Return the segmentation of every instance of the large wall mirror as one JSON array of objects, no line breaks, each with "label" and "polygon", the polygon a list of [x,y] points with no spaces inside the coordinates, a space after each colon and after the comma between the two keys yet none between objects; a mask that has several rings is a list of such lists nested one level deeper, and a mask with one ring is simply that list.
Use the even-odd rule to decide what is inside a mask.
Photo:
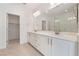
[{"label": "large wall mirror", "polygon": [[77,30],[77,4],[62,4],[57,7],[49,11],[48,15],[52,16],[50,18],[52,19],[48,20],[50,25],[49,27],[51,31],[60,32],[75,32],[76,34]]},{"label": "large wall mirror", "polygon": [[[49,10],[48,9],[48,13],[42,13],[38,16],[34,18],[34,29],[38,31],[38,30],[47,31],[60,32],[72,32],[76,33],[77,31],[77,4],[73,3],[68,3],[70,4],[65,3],[67,4],[61,4],[58,6]],[[45,26],[45,27],[44,28],[44,26]]]}]

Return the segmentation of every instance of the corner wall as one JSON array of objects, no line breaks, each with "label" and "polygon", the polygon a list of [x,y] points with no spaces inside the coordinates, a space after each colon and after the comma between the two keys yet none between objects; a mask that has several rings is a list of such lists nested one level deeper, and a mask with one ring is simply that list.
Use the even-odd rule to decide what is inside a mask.
[{"label": "corner wall", "polygon": [[6,48],[7,43],[6,43],[8,39],[8,37],[7,33],[8,27],[6,26],[8,26],[7,13],[16,14],[14,15],[19,15],[20,17],[20,44],[26,43],[27,41],[27,21],[25,20],[28,20],[26,15],[26,11],[24,6],[15,4],[11,4],[7,3],[9,4],[5,3],[1,3],[0,6],[0,49],[5,48]]}]

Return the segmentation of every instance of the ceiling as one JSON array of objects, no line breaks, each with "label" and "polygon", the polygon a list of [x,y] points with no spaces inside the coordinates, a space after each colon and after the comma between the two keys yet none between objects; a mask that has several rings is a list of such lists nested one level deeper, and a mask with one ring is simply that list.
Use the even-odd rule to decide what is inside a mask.
[{"label": "ceiling", "polygon": [[49,13],[47,14],[54,15],[55,15],[65,12],[65,10],[67,10],[77,5],[74,3],[67,3],[65,4],[61,4],[57,6],[56,7],[51,9],[52,10],[48,10]]},{"label": "ceiling", "polygon": [[11,5],[15,6],[13,5],[17,6],[15,5],[19,6],[24,7],[25,10],[27,10],[27,12],[33,13],[39,10],[41,12],[48,12],[48,10],[52,7],[53,10],[53,7],[57,6],[57,3],[51,3],[53,4],[49,3],[7,3],[2,5]]},{"label": "ceiling", "polygon": [[32,13],[36,12],[38,10],[42,12],[46,11],[50,6],[50,4],[48,3],[28,3],[26,4],[27,8],[27,9],[31,10]]},{"label": "ceiling", "polygon": [[[39,10],[41,12],[47,12],[48,13],[49,11],[49,14],[53,14],[51,13],[55,14],[59,12],[61,12],[67,8],[69,8],[69,7],[74,5],[74,3],[70,3],[68,5],[68,3],[63,5],[65,5],[64,8],[62,4],[56,5],[56,3],[51,4],[49,3],[6,3],[8,4],[3,4],[4,6],[7,5],[12,5],[10,6],[14,5],[13,6],[19,5],[18,6],[24,7],[25,10],[30,13],[33,13]],[[51,5],[52,7],[50,10]],[[57,8],[55,8],[56,6]],[[57,7],[57,6],[58,6],[59,7]]]}]

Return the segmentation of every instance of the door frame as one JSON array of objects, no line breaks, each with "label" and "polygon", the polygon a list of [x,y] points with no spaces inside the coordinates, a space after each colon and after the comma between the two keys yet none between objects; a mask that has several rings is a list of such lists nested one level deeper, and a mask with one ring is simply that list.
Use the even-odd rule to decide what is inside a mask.
[{"label": "door frame", "polygon": [[6,13],[6,48],[8,45],[8,16],[9,14],[19,16],[19,44],[20,42],[20,15],[11,13]]}]

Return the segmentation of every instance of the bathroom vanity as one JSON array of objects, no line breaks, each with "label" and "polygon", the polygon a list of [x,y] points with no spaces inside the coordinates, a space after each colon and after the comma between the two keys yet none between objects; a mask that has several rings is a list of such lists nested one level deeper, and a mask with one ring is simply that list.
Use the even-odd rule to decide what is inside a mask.
[{"label": "bathroom vanity", "polygon": [[78,48],[79,50],[78,45],[79,45],[78,41],[79,43],[78,38],[77,32],[78,34],[78,27],[77,29],[78,23],[78,19],[77,19],[78,17],[77,12],[78,14],[78,9],[77,4],[60,4],[60,5],[54,8],[49,9],[48,12],[42,12],[39,16],[35,17],[34,16],[33,30],[35,30],[35,33],[34,31],[32,32],[28,32],[29,38],[29,40],[28,38],[30,44],[43,54],[43,55],[48,56],[74,56],[78,55]]},{"label": "bathroom vanity", "polygon": [[40,31],[36,32],[28,32],[29,38],[29,43],[34,47],[40,52],[44,55],[47,56],[76,56],[77,54],[77,34],[76,33],[72,34],[74,33],[63,33],[63,32],[60,34],[54,34],[54,32],[46,31]]}]

